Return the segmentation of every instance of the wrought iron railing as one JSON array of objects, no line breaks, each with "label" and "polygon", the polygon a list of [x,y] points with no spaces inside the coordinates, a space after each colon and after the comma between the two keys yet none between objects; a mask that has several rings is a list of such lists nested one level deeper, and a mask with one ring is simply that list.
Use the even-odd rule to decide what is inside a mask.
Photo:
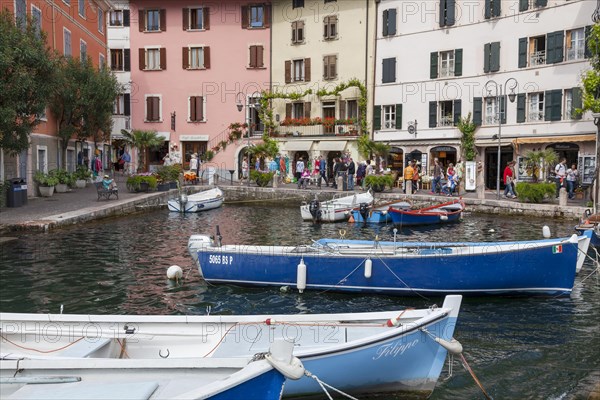
[{"label": "wrought iron railing", "polygon": [[440,119],[438,126],[442,127],[453,126],[454,123],[453,118],[452,116],[441,116]]},{"label": "wrought iron railing", "polygon": [[530,54],[530,66],[535,66],[544,65],[546,62],[546,52],[545,50],[541,50]]}]

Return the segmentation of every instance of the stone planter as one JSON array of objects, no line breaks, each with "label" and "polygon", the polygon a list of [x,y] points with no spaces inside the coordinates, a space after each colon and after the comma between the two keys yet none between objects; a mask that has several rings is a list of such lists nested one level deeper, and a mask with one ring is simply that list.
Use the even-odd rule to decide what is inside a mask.
[{"label": "stone planter", "polygon": [[149,184],[146,182],[141,182],[139,188],[136,189],[136,192],[148,192],[149,190]]},{"label": "stone planter", "polygon": [[43,197],[51,197],[54,193],[54,186],[49,186],[51,187],[45,186],[38,186],[40,194]]},{"label": "stone planter", "polygon": [[76,188],[85,188],[86,186],[87,181],[85,180],[81,180],[79,179],[75,181],[75,184]]},{"label": "stone planter", "polygon": [[60,183],[56,185],[55,184],[55,189],[56,193],[66,193],[68,190],[68,186],[69,185]]}]

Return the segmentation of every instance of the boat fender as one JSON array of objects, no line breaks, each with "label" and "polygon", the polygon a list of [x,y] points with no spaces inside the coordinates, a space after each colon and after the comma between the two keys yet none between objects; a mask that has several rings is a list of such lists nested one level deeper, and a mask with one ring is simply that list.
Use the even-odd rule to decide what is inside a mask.
[{"label": "boat fender", "polygon": [[448,351],[453,354],[457,355],[462,353],[463,349],[462,344],[457,340],[453,338],[452,338],[450,342],[441,338],[436,337],[435,340],[438,343]]},{"label": "boat fender", "polygon": [[446,215],[440,215],[440,220],[442,221],[446,221],[448,220],[448,216]]},{"label": "boat fender", "polygon": [[174,265],[173,265],[168,268],[167,273],[167,278],[171,280],[178,280],[182,278],[183,272],[180,266]]},{"label": "boat fender", "polygon": [[386,324],[389,327],[395,327],[400,326],[401,315],[398,316],[390,319],[389,319]]},{"label": "boat fender", "polygon": [[353,215],[351,214],[348,220],[348,223],[354,223],[355,221]]},{"label": "boat fender", "polygon": [[294,380],[297,380],[304,376],[304,367],[302,363],[298,358],[293,356],[294,342],[278,339],[271,345],[269,353],[265,354],[265,358],[273,367],[287,378]]},{"label": "boat fender", "polygon": [[372,274],[372,260],[369,258],[365,260],[365,266],[364,275],[366,279],[371,278]]},{"label": "boat fender", "polygon": [[307,276],[307,267],[302,258],[300,262],[297,267],[297,282],[296,286],[300,293],[303,293],[306,287]]},{"label": "boat fender", "polygon": [[551,236],[550,228],[547,226],[543,226],[542,233],[544,238],[550,238]]},{"label": "boat fender", "polygon": [[569,243],[574,244],[578,244],[579,240],[578,241],[578,236],[577,234],[573,234],[569,239]]},{"label": "boat fender", "polygon": [[389,211],[385,210],[381,212],[381,215],[385,216],[385,214],[386,216],[388,212]]}]

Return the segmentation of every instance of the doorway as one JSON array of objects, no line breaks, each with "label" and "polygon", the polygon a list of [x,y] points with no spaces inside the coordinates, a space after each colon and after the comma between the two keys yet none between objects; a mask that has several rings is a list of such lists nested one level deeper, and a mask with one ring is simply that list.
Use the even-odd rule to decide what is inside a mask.
[{"label": "doorway", "polygon": [[[496,185],[498,166],[497,148],[486,147],[485,158],[486,169],[485,176],[485,185],[487,189],[493,190],[497,189]],[[504,189],[503,178],[503,169],[508,163],[508,162],[513,160],[513,152],[512,147],[502,147],[501,150],[500,175],[500,189]]]},{"label": "doorway", "polygon": [[[335,121],[335,102],[324,102],[322,106],[323,120],[327,119]],[[324,134],[335,134],[335,123],[328,123],[324,125]]]}]

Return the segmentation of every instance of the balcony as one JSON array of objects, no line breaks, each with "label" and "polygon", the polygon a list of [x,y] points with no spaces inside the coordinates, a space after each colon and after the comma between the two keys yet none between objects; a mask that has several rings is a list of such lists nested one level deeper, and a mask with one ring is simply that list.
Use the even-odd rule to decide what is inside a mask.
[{"label": "balcony", "polygon": [[542,51],[538,51],[530,54],[530,66],[536,66],[545,65],[546,63],[546,52],[547,51],[543,50]]},{"label": "balcony", "polygon": [[360,132],[360,128],[358,124],[339,124],[331,125],[317,124],[315,125],[298,126],[294,125],[279,126],[276,133],[272,136],[279,137],[297,137],[301,136],[305,137],[324,136],[322,137],[345,136],[359,136]]}]

